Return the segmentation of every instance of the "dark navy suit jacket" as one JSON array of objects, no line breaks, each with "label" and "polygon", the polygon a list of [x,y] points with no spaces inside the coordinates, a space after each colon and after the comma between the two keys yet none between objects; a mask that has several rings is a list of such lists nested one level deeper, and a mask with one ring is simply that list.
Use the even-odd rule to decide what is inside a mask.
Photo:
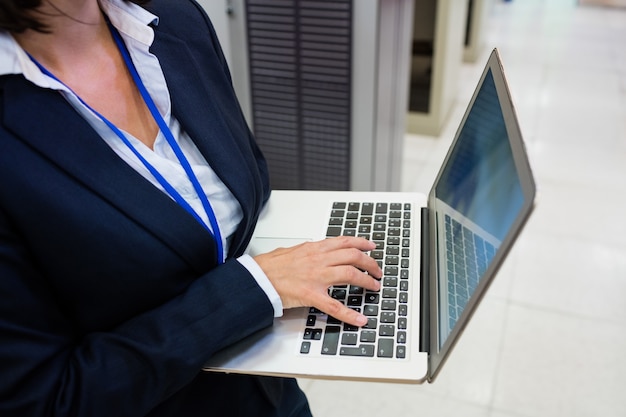
[{"label": "dark navy suit jacket", "polygon": [[0,416],[176,416],[281,415],[290,407],[302,406],[306,401],[293,380],[201,373],[202,364],[218,350],[273,323],[273,308],[251,275],[233,257],[242,253],[249,240],[260,210],[270,194],[266,164],[244,120],[233,91],[228,70],[210,22],[199,6],[191,0],[155,0],[146,7],[160,17],[151,51],[159,58],[170,91],[173,113],[215,171],[242,205],[243,219],[233,238],[228,262],[217,267],[215,241],[193,217],[126,164],[104,142],[57,92],[38,88],[19,75],[0,76]]}]

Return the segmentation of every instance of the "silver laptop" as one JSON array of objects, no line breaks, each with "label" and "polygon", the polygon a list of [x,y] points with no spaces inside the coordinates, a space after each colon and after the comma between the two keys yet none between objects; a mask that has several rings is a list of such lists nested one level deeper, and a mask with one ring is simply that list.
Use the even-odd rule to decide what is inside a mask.
[{"label": "silver laptop", "polygon": [[536,188],[497,50],[493,50],[448,153],[429,194],[372,192],[274,191],[260,219],[249,248],[252,255],[300,243],[341,235],[363,236],[377,243],[377,249],[370,252],[384,270],[381,291],[373,292],[350,286],[331,287],[328,294],[367,315],[369,324],[360,328],[349,326],[312,308],[287,310],[272,326],[218,353],[205,366],[206,371],[284,376],[405,382],[433,381],[459,338],[534,207]]}]

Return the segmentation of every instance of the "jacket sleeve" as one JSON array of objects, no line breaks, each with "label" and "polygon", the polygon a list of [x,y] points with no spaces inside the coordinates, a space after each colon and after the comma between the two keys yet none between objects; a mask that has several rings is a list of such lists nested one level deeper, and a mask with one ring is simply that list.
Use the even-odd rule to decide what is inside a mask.
[{"label": "jacket sleeve", "polygon": [[[142,313],[110,329],[83,335],[58,301],[58,297],[39,271],[29,255],[28,249],[9,224],[7,217],[0,211],[0,414],[4,417],[21,416],[109,416],[113,404],[116,417],[145,415],[152,408],[192,380],[206,360],[216,351],[264,327],[271,325],[273,314],[272,308],[262,291],[238,261],[230,261],[196,280],[182,293],[157,308]],[[115,300],[111,299],[111,308],[115,309]]]}]

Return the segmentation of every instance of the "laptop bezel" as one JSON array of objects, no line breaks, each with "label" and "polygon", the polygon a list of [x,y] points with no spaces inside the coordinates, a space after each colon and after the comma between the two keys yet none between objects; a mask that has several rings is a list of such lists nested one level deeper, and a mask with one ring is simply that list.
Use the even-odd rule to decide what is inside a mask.
[{"label": "laptop bezel", "polygon": [[[489,58],[461,122],[431,190],[428,196],[429,226],[429,247],[432,248],[429,257],[429,286],[430,290],[429,311],[430,342],[429,355],[429,372],[428,381],[433,382],[458,341],[500,267],[535,206],[536,186],[528,158],[525,146],[498,51],[494,49]],[[473,294],[470,298],[465,309],[443,345],[439,347],[439,287],[437,281],[437,240],[436,230],[437,216],[433,209],[436,196],[436,187],[452,154],[466,120],[489,71],[491,71],[496,89],[515,163],[520,178],[524,201],[522,208],[514,222],[510,232],[503,241],[499,249]]]}]

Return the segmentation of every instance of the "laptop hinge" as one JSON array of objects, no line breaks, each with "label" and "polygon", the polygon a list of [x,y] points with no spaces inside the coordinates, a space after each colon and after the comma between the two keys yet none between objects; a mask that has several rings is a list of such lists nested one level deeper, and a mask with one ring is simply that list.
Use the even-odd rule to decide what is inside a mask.
[{"label": "laptop hinge", "polygon": [[429,265],[430,261],[429,244],[429,212],[427,207],[422,207],[421,212],[421,233],[420,286],[420,346],[419,348],[421,352],[429,352],[430,348],[430,319],[429,315],[430,311],[430,292]]}]

